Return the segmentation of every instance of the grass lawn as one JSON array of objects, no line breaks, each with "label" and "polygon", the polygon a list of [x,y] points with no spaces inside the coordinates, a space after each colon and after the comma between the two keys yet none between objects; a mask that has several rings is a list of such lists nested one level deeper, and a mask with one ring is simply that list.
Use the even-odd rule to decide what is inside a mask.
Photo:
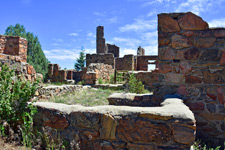
[{"label": "grass lawn", "polygon": [[71,105],[74,104],[79,104],[85,106],[89,106],[104,105],[108,105],[108,102],[107,97],[113,93],[117,92],[124,92],[122,91],[116,91],[108,89],[96,89],[92,88],[88,90],[79,91],[71,93],[64,94],[64,95],[51,98],[52,99],[44,100],[45,101],[46,101],[58,103],[62,103]]}]

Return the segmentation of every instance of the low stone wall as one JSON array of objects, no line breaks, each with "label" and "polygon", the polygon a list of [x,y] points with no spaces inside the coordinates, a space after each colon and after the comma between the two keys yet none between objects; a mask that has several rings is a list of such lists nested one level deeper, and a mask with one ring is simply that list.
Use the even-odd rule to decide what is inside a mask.
[{"label": "low stone wall", "polygon": [[134,106],[149,107],[156,106],[156,102],[155,104],[152,100],[152,96],[154,95],[147,93],[149,94],[143,94],[127,93],[114,93],[107,98],[109,102],[109,105],[126,106]]},{"label": "low stone wall", "polygon": [[153,150],[157,149],[164,150],[170,149],[185,150],[189,150],[195,139],[195,119],[193,114],[188,107],[183,104],[182,100],[176,99],[166,99],[161,105],[161,107],[140,107],[118,106],[107,106],[85,107],[78,105],[71,105],[43,102],[38,102],[34,104],[38,109],[38,115],[35,116],[34,122],[34,126],[40,128],[45,128],[45,131],[49,137],[60,136],[61,141],[67,141],[70,149],[93,150],[101,150],[105,149],[110,150],[126,149],[149,150]]},{"label": "low stone wall", "polygon": [[82,70],[83,72],[82,80],[84,80],[84,83],[87,84],[92,84],[90,85],[98,83],[98,79],[101,79],[103,81],[108,81],[110,80],[110,76],[114,73],[114,70],[112,66],[110,65],[109,65],[102,63],[92,63],[86,68],[85,68]]},{"label": "low stone wall", "polygon": [[76,85],[64,85],[60,86],[50,85],[52,86],[42,87],[40,88],[36,91],[35,96],[39,99],[48,99],[54,96],[59,96],[64,94],[73,92],[78,91],[79,91],[91,88],[90,86]]},{"label": "low stone wall", "polygon": [[120,90],[124,89],[124,85],[122,84],[97,84],[93,85],[94,88],[98,88],[107,89],[116,90]]},{"label": "low stone wall", "polygon": [[[37,77],[35,76],[37,75],[35,70],[32,65],[27,64],[29,63],[18,61],[16,59],[12,59],[16,57],[8,55],[3,55],[6,57],[2,58],[0,56],[0,62],[2,65],[6,64],[10,67],[8,68],[15,70],[15,74],[22,78],[24,77],[26,79],[31,81],[35,81]],[[0,66],[0,70],[1,72],[1,68]]]}]

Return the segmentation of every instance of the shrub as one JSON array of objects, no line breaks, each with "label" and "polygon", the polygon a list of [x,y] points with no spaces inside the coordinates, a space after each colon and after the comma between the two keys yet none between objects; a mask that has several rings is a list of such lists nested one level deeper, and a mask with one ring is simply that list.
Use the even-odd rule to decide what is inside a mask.
[{"label": "shrub", "polygon": [[[32,83],[28,81],[26,81],[16,76],[15,75],[14,71],[10,69],[7,65],[0,65],[1,70],[0,73],[0,125],[1,133],[4,134],[5,132],[5,127],[3,126],[3,122],[7,122],[10,126],[14,128],[18,125],[22,125],[22,136],[24,137],[23,142],[25,145],[29,145],[26,142],[31,139],[30,138],[28,134],[30,132],[32,123],[33,121],[33,116],[36,112],[36,108],[31,104],[26,103],[33,97],[33,96],[37,88],[37,82]],[[25,137],[24,135],[26,135],[26,139]]]},{"label": "shrub", "polygon": [[98,80],[98,84],[103,84],[104,83],[102,78],[99,78]]},{"label": "shrub", "polygon": [[130,74],[128,80],[128,91],[131,93],[137,93],[138,94],[145,93],[146,90],[145,90],[144,86],[141,81],[138,81],[135,76],[134,74]]}]

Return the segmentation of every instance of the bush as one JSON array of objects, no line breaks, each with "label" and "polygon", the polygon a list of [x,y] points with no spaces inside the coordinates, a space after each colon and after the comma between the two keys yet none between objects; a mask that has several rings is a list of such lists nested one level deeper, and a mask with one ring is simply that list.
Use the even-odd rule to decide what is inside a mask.
[{"label": "bush", "polygon": [[[0,64],[1,71],[0,72],[0,124],[1,134],[5,135],[5,128],[3,125],[4,121],[5,122],[15,129],[16,125],[21,125],[22,130],[22,134],[23,136],[26,132],[26,140],[24,137],[23,141],[30,140],[30,137],[27,137],[29,135],[27,135],[30,131],[32,122],[33,122],[33,116],[36,112],[36,108],[34,108],[32,104],[28,104],[27,102],[32,98],[37,88],[37,82],[32,83],[28,81],[26,81],[16,76],[15,75],[14,71],[10,69],[7,65],[2,65]],[[27,145],[26,143],[23,144]]]},{"label": "bush", "polygon": [[131,93],[138,93],[136,94],[146,93],[146,91],[143,84],[142,83],[142,82],[137,80],[134,74],[130,74],[128,80],[128,91]]}]

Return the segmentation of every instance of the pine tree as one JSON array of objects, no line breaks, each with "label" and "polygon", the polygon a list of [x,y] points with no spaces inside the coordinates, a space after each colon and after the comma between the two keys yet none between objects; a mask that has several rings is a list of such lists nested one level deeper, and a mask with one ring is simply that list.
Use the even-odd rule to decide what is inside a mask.
[{"label": "pine tree", "polygon": [[83,49],[80,53],[79,58],[76,59],[76,63],[75,63],[74,67],[77,71],[81,71],[82,69],[85,65],[86,58],[85,53],[85,52]]},{"label": "pine tree", "polygon": [[27,62],[34,67],[37,73],[41,73],[44,77],[45,79],[48,69],[48,64],[49,62],[45,56],[42,50],[41,45],[39,41],[37,36],[30,32],[26,32],[26,31],[23,25],[17,24],[14,26],[10,25],[5,31],[5,35],[18,36],[20,36],[27,39],[28,43],[27,56]]}]

